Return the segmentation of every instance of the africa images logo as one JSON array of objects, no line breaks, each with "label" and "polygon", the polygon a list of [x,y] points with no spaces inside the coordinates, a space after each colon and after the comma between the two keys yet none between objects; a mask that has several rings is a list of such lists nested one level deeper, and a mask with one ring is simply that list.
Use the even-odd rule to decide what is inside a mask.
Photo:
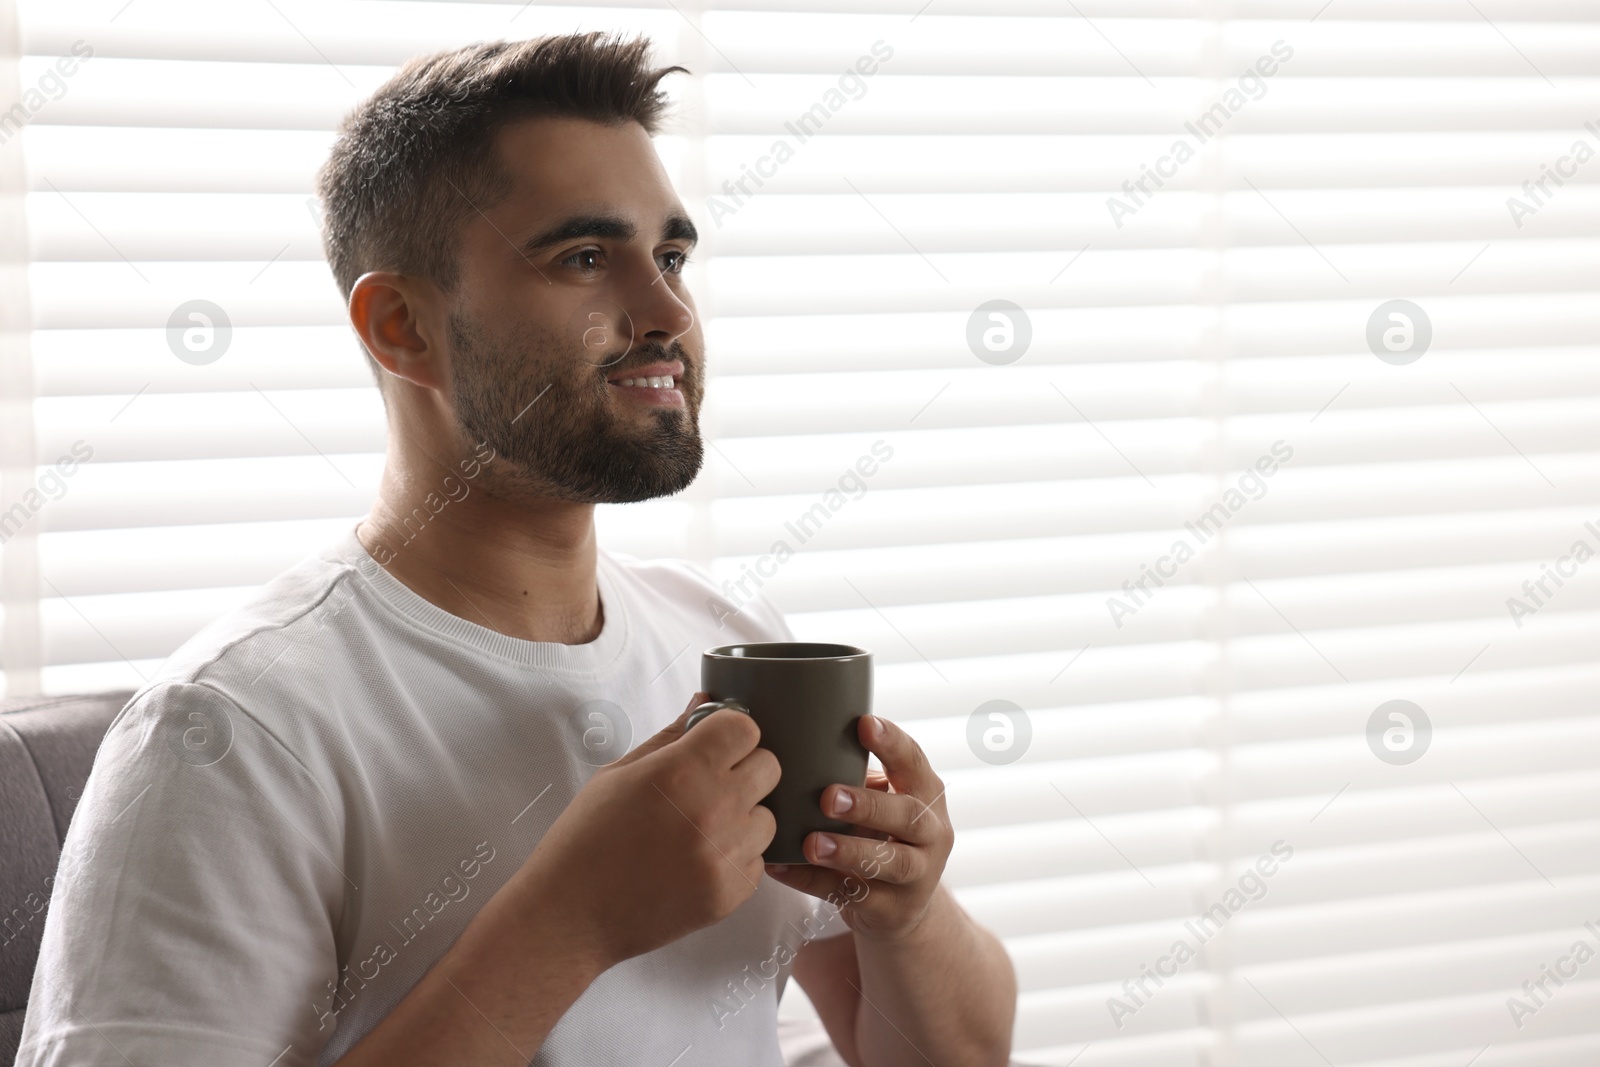
[{"label": "africa images logo", "polygon": [[1156,160],[1153,166],[1143,163],[1140,176],[1124,182],[1121,188],[1127,199],[1114,195],[1106,200],[1107,211],[1118,229],[1123,228],[1126,218],[1136,214],[1171,179],[1176,177],[1181,167],[1199,155],[1199,149],[1222,132],[1224,127],[1253,100],[1261,100],[1269,90],[1268,80],[1278,73],[1280,65],[1293,57],[1294,49],[1281,39],[1271,46],[1270,53],[1262,55],[1239,75],[1236,86],[1225,89],[1220,98],[1195,119],[1184,124],[1184,128],[1193,138],[1180,137],[1171,144],[1169,152]]},{"label": "africa images logo", "polygon": [[794,119],[783,124],[785,130],[794,137],[794,143],[784,136],[774,140],[766,153],[758,157],[753,164],[741,163],[739,176],[722,182],[722,195],[714,193],[706,197],[707,210],[712,221],[720,230],[724,219],[733,215],[756,195],[748,186],[752,182],[758,190],[764,186],[766,180],[774,178],[782,166],[795,157],[798,147],[823,131],[826,124],[850,102],[862,99],[870,89],[866,79],[877,73],[880,65],[894,56],[894,49],[881,39],[873,43],[868,54],[861,55],[853,65],[842,72],[834,85],[825,91],[821,99]]}]

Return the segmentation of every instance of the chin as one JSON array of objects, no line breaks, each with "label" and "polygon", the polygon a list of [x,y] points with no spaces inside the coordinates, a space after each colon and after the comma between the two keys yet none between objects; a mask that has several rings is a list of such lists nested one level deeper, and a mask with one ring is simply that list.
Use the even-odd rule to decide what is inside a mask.
[{"label": "chin", "polygon": [[607,485],[595,503],[633,503],[675,495],[691,485],[699,473],[701,462],[697,458],[691,467],[677,468],[653,472],[647,477],[637,478],[624,484],[612,483]]},{"label": "chin", "polygon": [[673,435],[665,440],[619,442],[613,437],[610,444],[594,449],[595,441],[581,454],[567,453],[566,462],[525,467],[532,483],[544,486],[546,495],[576,502],[595,504],[627,504],[675,495],[691,485],[702,469],[704,449],[697,433],[691,436]]}]

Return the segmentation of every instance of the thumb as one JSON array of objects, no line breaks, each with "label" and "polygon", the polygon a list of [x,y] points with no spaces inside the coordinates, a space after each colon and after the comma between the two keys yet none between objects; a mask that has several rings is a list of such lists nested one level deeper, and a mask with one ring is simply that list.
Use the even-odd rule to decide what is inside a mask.
[{"label": "thumb", "polygon": [[687,720],[694,709],[709,700],[709,694],[704,692],[696,692],[680,715],[656,734],[648,738],[615,762],[614,766],[623,766],[634,762],[674,742],[686,732]]}]

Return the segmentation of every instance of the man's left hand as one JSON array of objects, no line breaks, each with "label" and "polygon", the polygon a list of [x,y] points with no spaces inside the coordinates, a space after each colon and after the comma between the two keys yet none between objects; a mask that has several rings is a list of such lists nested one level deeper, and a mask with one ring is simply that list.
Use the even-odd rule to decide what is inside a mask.
[{"label": "man's left hand", "polygon": [[839,905],[844,922],[856,934],[876,940],[892,941],[910,935],[928,914],[955,837],[945,808],[945,787],[918,744],[896,724],[869,714],[857,723],[859,741],[882,762],[883,772],[869,771],[864,788],[835,783],[824,790],[820,802],[824,815],[856,825],[856,834],[810,833],[802,846],[810,865],[767,865],[766,872],[783,884]]}]

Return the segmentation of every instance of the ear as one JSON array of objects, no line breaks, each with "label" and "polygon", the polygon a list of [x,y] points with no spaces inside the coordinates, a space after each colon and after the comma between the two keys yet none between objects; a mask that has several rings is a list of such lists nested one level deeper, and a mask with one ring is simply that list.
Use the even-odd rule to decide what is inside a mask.
[{"label": "ear", "polygon": [[354,282],[347,310],[351,324],[374,359],[388,373],[424,388],[444,392],[449,379],[447,354],[438,341],[432,324],[443,321],[433,312],[438,306],[437,295],[427,283],[392,272],[373,271],[363,275]]}]

